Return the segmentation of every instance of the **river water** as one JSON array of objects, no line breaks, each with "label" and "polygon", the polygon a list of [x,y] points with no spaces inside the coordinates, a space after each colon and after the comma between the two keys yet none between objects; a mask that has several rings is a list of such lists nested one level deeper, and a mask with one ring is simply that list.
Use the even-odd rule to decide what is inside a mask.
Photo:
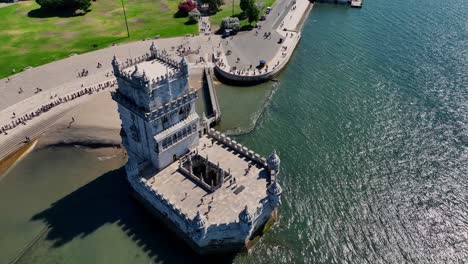
[{"label": "river water", "polygon": [[[219,87],[218,92],[223,113],[222,131],[248,130],[272,90],[274,94],[253,131],[236,139],[265,156],[274,148],[279,151],[282,162],[281,182],[284,192],[279,223],[265,236],[249,255],[241,254],[225,258],[238,263],[404,263],[459,263],[468,260],[468,7],[465,0],[441,1],[393,1],[375,0],[365,2],[362,10],[326,4],[317,4],[305,24],[302,39],[289,65],[279,77],[279,82],[248,88]],[[130,199],[121,168],[126,160],[120,149],[54,148],[33,152],[0,181],[0,263],[8,262],[24,252],[18,263],[180,263],[198,260],[189,250],[162,227],[155,224],[145,211]]]}]

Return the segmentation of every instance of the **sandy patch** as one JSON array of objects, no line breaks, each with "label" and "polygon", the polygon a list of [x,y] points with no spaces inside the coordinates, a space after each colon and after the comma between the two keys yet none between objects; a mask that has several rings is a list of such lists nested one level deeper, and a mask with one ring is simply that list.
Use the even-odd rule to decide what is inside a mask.
[{"label": "sandy patch", "polygon": [[76,37],[77,33],[74,31],[67,31],[63,33],[62,32],[62,36],[64,40],[70,40]]},{"label": "sandy patch", "polygon": [[10,35],[20,35],[24,34],[24,30],[15,29],[13,30],[4,30],[0,31],[3,33],[1,34]]},{"label": "sandy patch", "polygon": [[145,22],[145,19],[143,18],[133,18],[129,20],[129,22],[137,24],[141,24]]},{"label": "sandy patch", "polygon": [[57,21],[53,24],[58,25],[64,25],[68,24],[69,20],[63,19],[61,19]]},{"label": "sandy patch", "polygon": [[161,12],[165,12],[169,11],[169,8],[166,2],[165,1],[161,1],[159,7],[160,5],[160,10]]}]

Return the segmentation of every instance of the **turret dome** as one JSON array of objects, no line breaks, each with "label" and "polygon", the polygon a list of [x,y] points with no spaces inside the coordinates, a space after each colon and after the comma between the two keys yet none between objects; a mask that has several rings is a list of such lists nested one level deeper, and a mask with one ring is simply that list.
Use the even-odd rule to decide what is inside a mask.
[{"label": "turret dome", "polygon": [[274,181],[268,188],[267,190],[269,194],[276,196],[278,196],[282,193],[282,189],[278,182],[276,181]]},{"label": "turret dome", "polygon": [[151,52],[155,52],[159,50],[157,46],[156,46],[154,42],[153,41],[150,47],[150,50]]},{"label": "turret dome", "polygon": [[208,224],[208,221],[205,216],[203,216],[198,210],[197,213],[193,220],[192,219],[192,224],[195,229],[198,230],[205,228]]},{"label": "turret dome", "polygon": [[246,205],[244,209],[243,209],[239,215],[239,218],[241,222],[250,223],[252,223],[253,219],[253,215],[249,212],[247,205]]},{"label": "turret dome", "polygon": [[276,152],[276,150],[274,150],[272,154],[271,154],[267,160],[267,163],[271,166],[275,167],[279,166],[280,162],[280,159]]},{"label": "turret dome", "polygon": [[112,65],[115,66],[119,66],[121,64],[119,59],[114,55],[112,61]]},{"label": "turret dome", "polygon": [[186,56],[183,56],[180,62],[180,65],[183,66],[188,65],[187,61],[185,57]]}]

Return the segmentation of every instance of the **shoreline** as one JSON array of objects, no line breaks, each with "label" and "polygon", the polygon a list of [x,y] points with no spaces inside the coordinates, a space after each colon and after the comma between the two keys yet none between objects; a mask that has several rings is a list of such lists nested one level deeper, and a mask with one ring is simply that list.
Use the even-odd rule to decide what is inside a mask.
[{"label": "shoreline", "polygon": [[[76,102],[45,114],[39,119],[25,127],[18,128],[4,138],[0,138],[0,142],[3,147],[3,157],[17,152],[22,146],[17,141],[25,136],[38,140],[38,148],[42,148],[50,146],[65,146],[78,145],[96,147],[115,147],[120,146],[120,122],[117,112],[115,102],[113,107],[105,107],[105,105],[113,104],[109,94],[107,99],[102,99],[100,94],[107,94],[101,93],[88,96]],[[47,100],[45,94],[39,93],[11,105],[0,111],[0,116],[4,121],[10,119],[7,113],[16,110],[18,114],[26,113],[36,106],[31,103],[27,109],[22,109],[21,106],[28,102],[34,102],[39,103],[38,97],[43,98],[39,101]],[[254,113],[252,126],[238,131],[228,131],[227,133],[234,136],[244,135],[253,131],[266,110],[276,90],[274,87],[266,101],[260,109],[258,114]],[[312,3],[307,2],[308,6],[303,15],[296,26],[299,36],[304,24],[313,7]],[[59,65],[73,58],[68,58],[63,60],[57,61],[32,70],[37,71]],[[278,72],[285,67],[297,46],[298,40],[292,49],[292,46],[280,68],[277,68]],[[59,93],[62,97],[66,92],[70,92],[70,89],[61,89],[65,85],[60,85],[48,90]],[[165,43],[164,47],[169,45],[182,39],[180,38],[173,38],[171,39],[162,39]],[[77,118],[80,122],[73,125],[71,129],[67,129],[73,122],[75,116],[81,112],[86,112]],[[197,36],[190,39],[183,40],[189,42],[192,41],[199,42],[206,36]],[[107,52],[111,49],[116,49],[116,47],[112,47],[104,50],[83,54],[88,57],[94,53]],[[23,72],[15,75],[14,78],[21,76],[27,79],[28,72]],[[141,46],[143,42],[136,42],[123,45],[129,47],[132,45]],[[96,75],[100,72],[107,72],[109,69],[102,69],[90,77],[96,80]],[[41,131],[31,136],[33,130],[37,132],[38,128]],[[104,125],[109,122],[108,117],[112,120],[110,125]],[[89,104],[94,104],[94,106],[89,109]],[[107,112],[108,116],[104,115],[102,111]],[[288,10],[288,15],[292,10]],[[196,65],[193,70],[197,69]],[[277,52],[281,52],[280,48]],[[104,105],[100,104],[104,101]]]},{"label": "shoreline", "polygon": [[30,153],[34,150],[38,142],[37,140],[34,140],[16,151],[0,161],[0,181],[2,181],[7,174],[24,158]]}]

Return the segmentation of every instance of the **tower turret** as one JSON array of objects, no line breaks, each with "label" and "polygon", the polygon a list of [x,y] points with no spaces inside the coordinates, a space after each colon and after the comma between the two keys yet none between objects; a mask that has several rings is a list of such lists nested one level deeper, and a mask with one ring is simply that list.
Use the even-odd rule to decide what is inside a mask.
[{"label": "tower turret", "polygon": [[153,41],[150,47],[150,52],[153,57],[154,59],[155,57],[155,55],[159,52],[159,48],[156,46],[154,42]]},{"label": "tower turret", "polygon": [[203,112],[202,116],[200,120],[200,128],[202,132],[202,134],[206,134],[208,132],[209,128],[209,122],[204,112]]},{"label": "tower turret", "polygon": [[253,222],[253,215],[249,212],[247,204],[244,209],[240,212],[239,217],[239,221],[241,228],[245,233],[249,233]]},{"label": "tower turret", "polygon": [[183,74],[188,76],[188,65],[187,61],[185,57],[182,57],[181,61],[179,63],[180,70]]},{"label": "tower turret", "polygon": [[268,198],[271,203],[273,207],[278,207],[281,203],[281,197],[282,189],[278,182],[276,181],[274,181],[268,188],[267,190]]},{"label": "tower turret", "polygon": [[205,216],[203,216],[198,210],[197,213],[195,217],[193,218],[192,222],[192,226],[195,231],[195,236],[197,239],[201,239],[205,237],[207,231],[206,229],[208,225],[208,221]]},{"label": "tower turret", "polygon": [[276,150],[274,150],[272,154],[268,157],[267,161],[267,165],[270,172],[273,171],[275,172],[275,176],[276,175],[279,173],[280,169],[280,159],[276,152]]},{"label": "tower turret", "polygon": [[119,61],[115,55],[113,57],[112,64],[114,75],[119,74],[120,74],[121,68],[121,64],[120,59]]}]

